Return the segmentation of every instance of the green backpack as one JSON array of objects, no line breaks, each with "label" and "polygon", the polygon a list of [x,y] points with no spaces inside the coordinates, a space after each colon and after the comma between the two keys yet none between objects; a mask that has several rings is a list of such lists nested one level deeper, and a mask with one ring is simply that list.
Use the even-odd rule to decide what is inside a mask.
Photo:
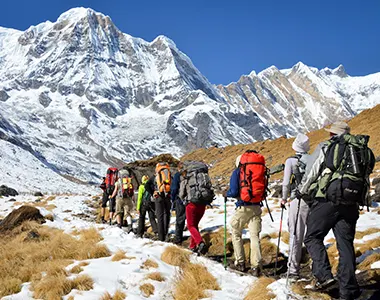
[{"label": "green backpack", "polygon": [[319,187],[321,191],[325,194],[327,199],[338,205],[352,205],[369,206],[368,200],[369,182],[369,176],[372,172],[375,164],[375,158],[373,152],[368,146],[369,136],[363,135],[355,135],[346,134],[336,137],[331,140],[326,152],[325,161],[325,168],[330,170],[326,179],[321,181]]}]

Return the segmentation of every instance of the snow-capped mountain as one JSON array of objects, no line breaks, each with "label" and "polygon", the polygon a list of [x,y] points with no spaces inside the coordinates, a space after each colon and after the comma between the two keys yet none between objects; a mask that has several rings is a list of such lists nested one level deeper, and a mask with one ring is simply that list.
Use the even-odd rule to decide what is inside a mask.
[{"label": "snow-capped mountain", "polygon": [[227,86],[214,86],[205,78],[186,55],[167,37],[159,36],[150,43],[123,33],[114,25],[109,17],[90,9],[74,8],[61,15],[55,23],[47,22],[31,27],[24,32],[0,27],[0,139],[10,142],[28,152],[59,176],[67,175],[86,181],[97,180],[109,165],[119,165],[124,161],[146,158],[154,154],[169,152],[179,156],[186,151],[215,143],[222,145],[251,142],[318,128],[329,122],[350,118],[362,110],[373,106],[380,102],[380,73],[362,77],[349,77],[342,67],[318,70],[299,63],[289,70],[279,70],[273,66],[257,74],[254,72]]}]

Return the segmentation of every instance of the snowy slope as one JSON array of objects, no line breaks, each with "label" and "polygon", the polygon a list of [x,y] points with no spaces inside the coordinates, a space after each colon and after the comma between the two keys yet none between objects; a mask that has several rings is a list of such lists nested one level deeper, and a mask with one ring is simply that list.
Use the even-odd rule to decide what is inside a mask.
[{"label": "snowy slope", "polygon": [[[162,252],[168,244],[161,242],[153,242],[147,239],[137,239],[132,233],[128,234],[124,231],[116,227],[85,221],[79,218],[77,214],[89,214],[90,210],[85,202],[92,198],[83,196],[59,196],[49,202],[57,207],[53,210],[54,222],[48,221],[45,225],[61,229],[68,233],[79,230],[95,227],[99,229],[104,239],[101,243],[106,244],[113,254],[120,249],[135,258],[112,262],[110,257],[85,260],[90,264],[80,273],[89,275],[95,282],[93,290],[87,291],[80,291],[74,290],[62,299],[67,299],[70,295],[77,299],[85,300],[98,299],[107,291],[112,294],[118,289],[126,293],[128,299],[144,299],[138,287],[143,283],[152,283],[155,287],[155,292],[149,299],[172,299],[173,283],[178,273],[178,268],[168,265],[160,259]],[[222,265],[202,257],[193,256],[191,260],[205,265],[210,273],[216,277],[221,288],[221,291],[210,291],[212,299],[242,300],[256,278],[251,276],[239,276],[224,270]],[[200,223],[200,230],[216,228],[224,225],[224,201],[223,197],[218,197],[214,204],[214,209],[208,209]],[[274,204],[273,200],[268,200],[275,222],[271,222],[268,214],[263,215],[262,230],[261,235],[278,232],[280,219],[280,209],[278,204]],[[375,208],[371,208],[371,212],[360,215],[356,229],[362,231],[369,228],[379,228],[378,215]],[[278,300],[286,300],[285,279],[280,279],[269,286]],[[2,298],[9,300],[33,299],[30,289],[30,283],[25,283],[20,293]],[[9,197],[0,200],[0,215],[4,216],[21,204],[13,205],[14,202],[8,202]],[[166,279],[163,283],[145,279],[146,274],[157,271],[163,274]],[[142,269],[141,265],[147,258],[152,259],[158,263],[158,269]],[[25,203],[32,202],[37,198],[32,196],[16,196],[17,203]],[[228,202],[227,209],[227,219],[228,225],[235,211],[233,202]],[[361,240],[354,240],[359,244],[371,239],[379,237],[379,233],[364,236]],[[288,253],[288,245],[281,241],[280,248],[282,253]],[[52,213],[41,207],[42,214],[46,215]],[[174,219],[172,217],[170,231],[174,232]],[[325,242],[333,236],[332,231],[326,237]],[[246,238],[250,237],[247,230],[242,234]],[[374,262],[372,268],[379,267],[379,262]],[[75,262],[66,269],[70,269],[79,262]],[[287,209],[284,214],[284,219],[287,220]],[[288,230],[284,220],[284,232]],[[187,230],[184,235],[190,235]],[[276,238],[271,241],[277,243]],[[359,257],[358,262],[363,258]]]},{"label": "snowy slope", "polygon": [[[162,35],[150,42],[123,33],[113,23],[109,17],[86,8],[74,8],[64,13],[54,22],[45,22],[21,31],[0,27],[0,139],[6,140],[30,153],[56,173],[71,176],[84,181],[98,182],[109,165],[120,166],[126,162],[168,152],[180,157],[186,151],[215,144],[223,146],[285,136],[292,136],[301,131],[314,130],[338,119],[347,119],[364,109],[379,104],[380,82],[379,73],[362,77],[349,77],[341,66],[333,70],[312,68],[300,63],[287,70],[279,70],[273,66],[261,72],[242,76],[238,82],[223,86],[213,86],[200,72],[186,55],[178,49],[173,41]],[[8,174],[5,182],[13,180]]]}]

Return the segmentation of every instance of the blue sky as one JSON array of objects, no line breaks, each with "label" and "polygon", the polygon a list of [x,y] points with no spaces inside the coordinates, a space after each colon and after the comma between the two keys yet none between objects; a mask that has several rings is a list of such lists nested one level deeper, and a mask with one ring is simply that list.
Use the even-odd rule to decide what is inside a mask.
[{"label": "blue sky", "polygon": [[258,72],[272,65],[282,68],[289,68],[300,60],[308,65],[322,68],[326,66],[333,68],[342,63],[350,75],[363,75],[380,71],[380,0],[316,0],[312,1],[302,0],[237,0],[233,1],[195,0],[188,1],[174,0],[86,0],[4,0],[0,5],[0,26],[24,30],[31,26],[47,20],[55,21],[61,13],[73,7],[90,7],[111,17],[117,27],[125,33],[151,41],[158,35],[163,34],[171,38],[183,52],[189,56],[200,70],[213,84],[226,84],[232,81],[237,81],[242,74],[247,74],[254,70]]}]

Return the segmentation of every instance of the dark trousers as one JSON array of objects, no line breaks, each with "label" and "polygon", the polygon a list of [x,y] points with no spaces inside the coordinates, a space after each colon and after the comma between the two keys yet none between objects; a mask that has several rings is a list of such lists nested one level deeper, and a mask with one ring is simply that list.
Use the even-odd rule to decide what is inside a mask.
[{"label": "dark trousers", "polygon": [[166,237],[167,236],[170,222],[170,214],[171,202],[169,197],[161,197],[161,196],[155,199],[155,211],[157,219],[158,235],[160,241],[165,241]]},{"label": "dark trousers", "polygon": [[335,237],[339,254],[338,277],[340,292],[340,297],[344,299],[353,299],[353,295],[358,292],[358,284],[355,276],[356,264],[356,260],[353,242],[355,237],[356,223],[359,216],[358,209],[354,206],[336,206],[331,202],[320,202],[316,201],[311,207],[307,221],[307,232],[304,242],[313,261],[312,271],[314,276],[320,281],[324,281],[333,278],[327,252],[323,242],[326,235],[332,229]]},{"label": "dark trousers", "polygon": [[206,206],[201,204],[198,204],[190,203],[186,205],[186,217],[188,230],[190,231],[191,236],[189,248],[192,249],[196,248],[203,240],[200,234],[198,225],[200,221],[204,214]]},{"label": "dark trousers", "polygon": [[175,241],[180,243],[183,239],[183,233],[185,225],[186,219],[186,208],[180,200],[178,200],[177,199],[175,208],[176,214],[176,218],[175,237]]},{"label": "dark trousers", "polygon": [[145,231],[145,223],[146,213],[148,213],[149,220],[152,228],[153,232],[156,233],[158,232],[156,219],[155,216],[155,204],[152,202],[143,201],[141,204],[139,217],[138,224],[137,235],[143,235]]}]

